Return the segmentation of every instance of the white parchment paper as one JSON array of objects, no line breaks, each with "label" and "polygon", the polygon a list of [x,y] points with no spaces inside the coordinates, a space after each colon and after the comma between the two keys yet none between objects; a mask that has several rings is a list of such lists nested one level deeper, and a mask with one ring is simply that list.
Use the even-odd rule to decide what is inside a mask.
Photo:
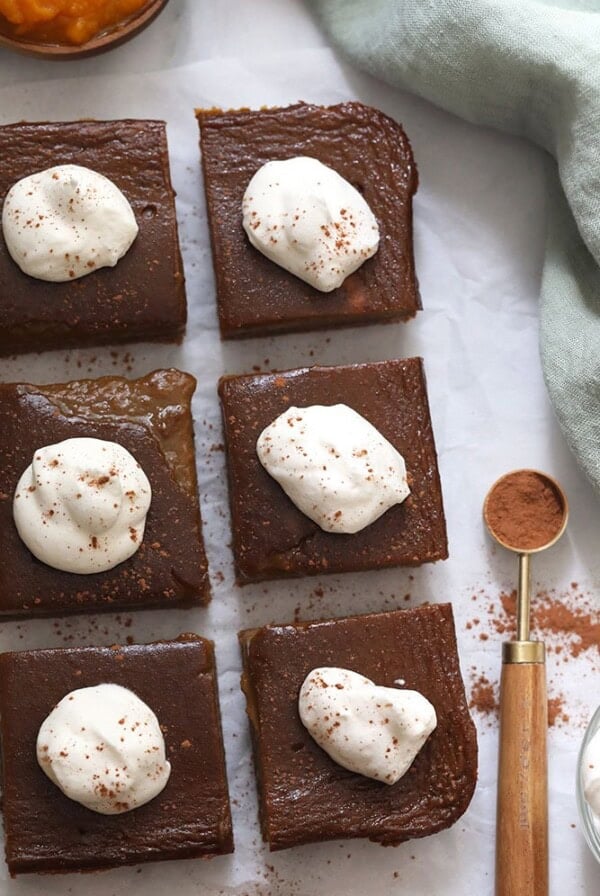
[{"label": "white parchment paper", "polygon": [[[492,546],[480,523],[483,496],[496,477],[514,467],[534,466],[559,477],[571,502],[571,523],[559,546],[534,561],[535,587],[585,594],[592,603],[600,578],[597,544],[600,518],[598,504],[571,457],[554,420],[541,377],[537,345],[537,302],[545,220],[545,158],[522,142],[465,124],[414,98],[394,91],[341,65],[327,48],[255,54],[248,46],[237,58],[217,58],[178,67],[172,60],[161,71],[115,70],[99,60],[88,77],[79,65],[69,78],[36,79],[37,65],[22,67],[23,77],[0,88],[0,120],[142,117],[166,118],[186,274],[190,321],[182,348],[151,346],[52,353],[0,360],[0,379],[40,382],[111,373],[138,375],[160,366],[176,365],[199,378],[194,405],[204,530],[215,596],[209,609],[0,624],[0,650],[163,638],[191,629],[216,640],[224,730],[236,844],[235,855],[211,860],[160,863],[85,876],[10,879],[0,862],[0,896],[81,892],[94,896],[165,893],[250,896],[352,896],[393,894],[432,896],[492,893],[497,729],[494,718],[474,713],[479,728],[480,770],[478,790],[466,815],[451,830],[388,850],[367,842],[338,842],[307,846],[270,855],[261,842],[244,702],[239,687],[240,663],[236,635],[239,629],[262,624],[362,612],[451,600],[454,608],[466,687],[479,674],[498,680],[501,636],[484,623],[491,605],[516,584],[516,560]],[[354,97],[378,106],[402,122],[412,142],[421,177],[415,205],[416,256],[424,310],[408,324],[220,344],[216,320],[212,268],[200,174],[194,106],[285,104],[299,99],[328,103]],[[216,383],[221,373],[410,356],[424,356],[448,521],[451,559],[432,567],[328,577],[238,588],[233,583],[226,490]],[[576,757],[585,721],[600,700],[596,652],[589,650],[563,664],[560,654],[549,657],[551,692],[560,695],[570,719],[549,731],[552,894],[592,894],[600,888],[600,872],[580,836],[574,791]]]}]

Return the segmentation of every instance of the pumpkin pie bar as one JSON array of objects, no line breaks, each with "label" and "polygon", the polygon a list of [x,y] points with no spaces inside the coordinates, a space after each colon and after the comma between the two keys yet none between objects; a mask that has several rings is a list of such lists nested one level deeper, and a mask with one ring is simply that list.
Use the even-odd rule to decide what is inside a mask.
[{"label": "pumpkin pie bar", "polygon": [[[48,385],[0,384],[0,531],[4,555],[0,570],[0,617],[11,618],[153,608],[183,607],[208,603],[210,597],[209,578],[202,537],[195,462],[191,399],[197,382],[191,375],[172,369],[155,371],[135,381],[113,376]],[[147,475],[153,494],[140,547],[129,559],[106,571],[83,575],[59,570],[37,559],[21,540],[13,519],[13,496],[20,478],[39,449],[72,438],[90,437],[119,443],[131,453]]]},{"label": "pumpkin pie bar", "polygon": [[[233,852],[232,829],[217,690],[213,643],[196,635],[183,635],[177,640],[130,646],[64,648],[7,653],[0,655],[0,733],[2,752],[2,783],[6,857],[10,873],[88,871],[129,864],[169,859],[213,856]],[[129,812],[113,815],[101,815],[66,797],[38,766],[35,745],[40,725],[56,704],[72,690],[110,683],[128,688],[152,708],[161,723],[171,773],[165,789],[149,802]]]},{"label": "pumpkin pie bar", "polygon": [[[409,141],[401,126],[380,111],[355,101],[327,107],[301,103],[287,107],[256,110],[198,110],[204,183],[216,281],[219,323],[223,339],[230,339],[286,332],[411,319],[421,306],[414,266],[412,223],[412,198],[417,188],[418,176]],[[250,244],[242,227],[242,201],[247,185],[258,169],[269,161],[290,159],[299,155],[312,157],[335,170],[364,196],[380,227],[379,251],[332,292],[323,294],[266,258]]]},{"label": "pumpkin pie bar", "polygon": [[[276,373],[222,377],[219,385],[227,458],[234,555],[238,583],[288,577],[367,570],[402,565],[414,566],[448,557],[443,501],[422,359],[413,358],[335,367],[310,367]],[[259,462],[256,450],[257,439],[264,428],[291,406],[332,405],[344,403],[367,419],[404,456],[411,493],[405,501],[390,508],[382,517],[354,535],[326,532],[297,508]]]},{"label": "pumpkin pie bar", "polygon": [[179,342],[184,334],[187,312],[183,269],[179,244],[174,195],[171,183],[165,122],[146,120],[18,123],[0,126],[0,206],[15,181],[56,165],[74,164],[90,168],[110,179],[123,193],[133,209],[139,232],[132,246],[114,267],[106,267],[80,278],[56,284],[25,275],[10,256],[0,234],[0,355],[64,348],[146,341]]},{"label": "pumpkin pie bar", "polygon": [[[465,812],[473,794],[477,777],[477,744],[475,728],[469,714],[460,670],[451,605],[443,604],[325,621],[275,625],[239,633],[243,659],[242,687],[245,692],[253,742],[263,836],[272,850],[338,838],[367,838],[385,845],[395,845],[409,839],[427,836],[450,826]],[[391,786],[341,767],[315,742],[300,720],[297,700],[304,680],[314,668],[335,667],[351,670],[384,687],[400,686],[420,692],[434,707],[438,723],[404,776]]]}]

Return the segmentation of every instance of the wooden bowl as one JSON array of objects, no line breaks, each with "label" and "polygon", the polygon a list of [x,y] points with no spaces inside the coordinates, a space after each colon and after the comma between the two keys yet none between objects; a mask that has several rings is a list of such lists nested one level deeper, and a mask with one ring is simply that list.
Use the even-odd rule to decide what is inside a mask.
[{"label": "wooden bowl", "polygon": [[151,0],[145,6],[121,23],[112,26],[110,30],[102,32],[85,43],[80,45],[64,45],[35,42],[20,38],[0,34],[0,46],[22,54],[55,61],[80,59],[105,52],[131,39],[149,25],[167,5],[168,0]]}]

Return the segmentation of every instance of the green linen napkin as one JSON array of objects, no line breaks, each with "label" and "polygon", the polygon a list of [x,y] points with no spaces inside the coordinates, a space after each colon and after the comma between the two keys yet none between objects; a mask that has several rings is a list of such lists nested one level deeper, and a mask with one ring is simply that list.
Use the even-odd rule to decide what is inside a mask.
[{"label": "green linen napkin", "polygon": [[309,0],[336,44],[356,64],[385,81],[408,90],[468,120],[527,137],[551,153],[556,160],[557,177],[550,190],[550,219],[541,287],[541,357],[546,384],[563,432],[578,461],[600,492],[600,212],[600,0],[413,0]]}]

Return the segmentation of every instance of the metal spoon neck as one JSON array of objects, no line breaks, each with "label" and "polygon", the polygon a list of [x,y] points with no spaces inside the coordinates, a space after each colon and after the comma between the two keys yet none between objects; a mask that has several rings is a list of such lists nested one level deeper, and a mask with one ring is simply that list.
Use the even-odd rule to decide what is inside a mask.
[{"label": "metal spoon neck", "polygon": [[519,573],[517,599],[517,641],[528,641],[530,634],[530,554],[526,552],[519,553]]}]

